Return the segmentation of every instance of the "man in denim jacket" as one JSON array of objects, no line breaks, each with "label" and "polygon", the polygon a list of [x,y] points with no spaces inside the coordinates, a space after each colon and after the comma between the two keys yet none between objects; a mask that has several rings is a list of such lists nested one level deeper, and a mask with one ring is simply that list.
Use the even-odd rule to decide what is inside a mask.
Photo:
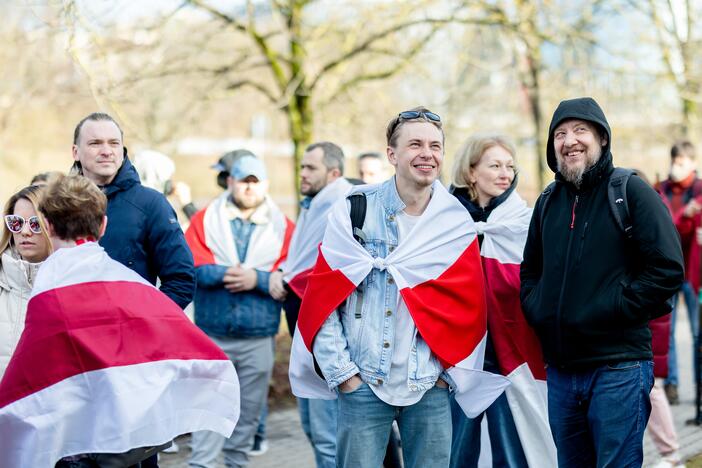
[{"label": "man in denim jacket", "polygon": [[246,465],[261,411],[267,397],[274,359],[274,336],[279,328],[281,304],[270,296],[269,277],[285,257],[293,225],[267,196],[268,184],[265,167],[262,161],[252,156],[245,156],[233,163],[228,180],[229,188],[206,208],[193,217],[186,238],[194,256],[198,286],[195,298],[195,323],[222,348],[235,365],[241,387],[241,410],[239,422],[228,441],[217,433],[202,431],[193,434],[193,452],[189,462],[190,466],[213,468],[220,451],[224,449],[226,467],[240,467]]},{"label": "man in denim jacket", "polygon": [[[327,318],[316,336],[313,349],[314,355],[329,386],[338,390],[337,466],[376,467],[381,465],[393,421],[398,420],[402,439],[404,462],[407,468],[449,466],[451,423],[447,376],[438,360],[420,335],[391,275],[386,270],[374,268],[361,284],[336,311]],[[367,210],[363,230],[365,235],[364,248],[375,258],[385,258],[411,230],[428,205],[432,196],[432,183],[439,177],[444,153],[444,137],[439,116],[422,107],[399,114],[386,128],[388,161],[395,167],[395,176],[384,183],[360,188],[367,200]]]}]

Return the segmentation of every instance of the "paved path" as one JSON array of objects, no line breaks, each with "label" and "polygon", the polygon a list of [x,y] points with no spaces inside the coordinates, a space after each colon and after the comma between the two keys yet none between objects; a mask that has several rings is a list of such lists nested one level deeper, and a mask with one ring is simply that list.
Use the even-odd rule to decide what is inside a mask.
[{"label": "paved path", "polygon": [[[254,468],[314,468],[314,460],[312,451],[301,429],[297,410],[293,408],[274,412],[269,415],[268,422],[269,451],[264,455],[252,458],[249,467]],[[672,408],[679,439],[681,456],[685,460],[702,452],[702,428],[685,425],[685,421],[694,417],[695,413],[694,402],[694,391],[692,369],[692,348],[690,331],[686,313],[682,309],[677,317],[676,336],[677,340],[680,378],[679,390],[680,404]],[[187,468],[187,458],[190,451],[188,446],[189,436],[184,436],[178,439],[180,450],[178,454],[161,454],[160,468]],[[650,467],[657,463],[659,457],[648,435],[645,438],[645,467]],[[224,467],[222,462],[218,467]]]},{"label": "paved path", "polygon": [[[273,412],[268,416],[267,427],[269,442],[269,450],[263,455],[251,458],[250,468],[315,468],[314,456],[311,448],[301,428],[297,408],[292,408]],[[187,461],[190,451],[188,444],[190,436],[184,436],[178,439],[180,449],[178,454],[161,454],[159,464],[160,468],[187,468]],[[224,468],[224,464],[220,460],[218,467]]]}]

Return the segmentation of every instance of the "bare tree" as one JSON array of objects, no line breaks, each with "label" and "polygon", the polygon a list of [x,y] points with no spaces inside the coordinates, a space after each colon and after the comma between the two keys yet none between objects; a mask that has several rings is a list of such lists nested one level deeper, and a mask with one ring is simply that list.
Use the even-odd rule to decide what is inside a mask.
[{"label": "bare tree", "polygon": [[594,44],[595,40],[589,30],[593,23],[594,13],[600,5],[600,0],[583,1],[578,4],[579,14],[566,19],[559,5],[545,0],[512,0],[510,1],[467,1],[465,5],[469,9],[481,9],[487,23],[500,28],[511,43],[520,87],[533,128],[533,137],[537,166],[537,174],[539,187],[545,186],[544,143],[545,132],[542,112],[543,98],[542,87],[544,65],[542,55],[543,48],[550,44],[564,49],[568,44]]},{"label": "bare tree", "polygon": [[[439,28],[451,21],[450,11],[440,16],[429,16],[426,0],[394,5],[372,5],[373,11],[347,5],[348,15],[346,20],[323,19],[314,8],[330,9],[330,5],[310,0],[273,0],[267,5],[271,16],[265,15],[249,1],[245,12],[235,14],[213,6],[202,0],[189,0],[189,4],[207,12],[233,30],[247,37],[256,54],[237,57],[233,55],[230,63],[222,65],[218,72],[222,74],[240,70],[226,85],[229,90],[248,87],[260,93],[285,114],[294,148],[296,188],[299,180],[299,162],[306,146],[311,142],[314,134],[315,106],[347,94],[361,83],[387,79],[402,70],[431,39]],[[266,69],[267,76],[263,78],[258,74],[244,74],[253,68]]]},{"label": "bare tree", "polygon": [[687,135],[697,128],[698,121],[699,105],[702,100],[702,65],[697,53],[700,46],[699,32],[700,24],[697,20],[700,13],[699,8],[693,0],[649,0],[645,2],[636,2],[631,0],[625,3],[645,14],[651,24],[663,63],[666,77],[675,87],[680,102],[681,122],[680,122],[682,134]]}]

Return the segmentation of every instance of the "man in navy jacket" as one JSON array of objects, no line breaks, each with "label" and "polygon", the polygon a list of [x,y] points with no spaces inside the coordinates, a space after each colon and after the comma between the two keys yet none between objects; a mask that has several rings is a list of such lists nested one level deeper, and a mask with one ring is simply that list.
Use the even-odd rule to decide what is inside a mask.
[{"label": "man in navy jacket", "polygon": [[133,270],[153,284],[160,280],[160,290],[184,309],[193,300],[195,289],[195,275],[192,255],[187,245],[173,209],[161,193],[141,185],[137,172],[129,160],[123,144],[123,132],[111,116],[101,113],[93,113],[86,117],[76,126],[72,149],[75,169],[100,187],[108,198],[107,214],[108,220],[106,233],[99,243],[111,257]]},{"label": "man in navy jacket", "polygon": [[[137,172],[129,160],[123,142],[123,132],[117,123],[110,115],[103,113],[92,113],[80,121],[74,131],[72,151],[74,162],[73,169],[92,181],[101,188],[107,197],[107,214],[108,222],[106,232],[99,242],[109,256],[133,270],[155,286],[160,279],[160,290],[183,309],[193,300],[196,285],[193,257],[186,243],[175,213],[163,194],[141,185]],[[155,454],[134,466],[142,468],[158,467],[157,455]]]}]

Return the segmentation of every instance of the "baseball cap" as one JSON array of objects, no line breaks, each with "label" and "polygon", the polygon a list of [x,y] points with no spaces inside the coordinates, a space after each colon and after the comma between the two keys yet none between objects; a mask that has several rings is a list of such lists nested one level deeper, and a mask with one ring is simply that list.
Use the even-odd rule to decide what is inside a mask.
[{"label": "baseball cap", "polygon": [[244,156],[235,161],[229,172],[233,179],[238,180],[242,180],[250,176],[254,176],[260,181],[266,180],[267,176],[266,169],[264,163],[259,159],[253,156]]},{"label": "baseball cap", "polygon": [[211,168],[216,170],[220,172],[228,172],[233,164],[239,159],[245,156],[257,157],[250,151],[245,149],[237,149],[226,153],[219,158],[218,162],[212,165]]}]

